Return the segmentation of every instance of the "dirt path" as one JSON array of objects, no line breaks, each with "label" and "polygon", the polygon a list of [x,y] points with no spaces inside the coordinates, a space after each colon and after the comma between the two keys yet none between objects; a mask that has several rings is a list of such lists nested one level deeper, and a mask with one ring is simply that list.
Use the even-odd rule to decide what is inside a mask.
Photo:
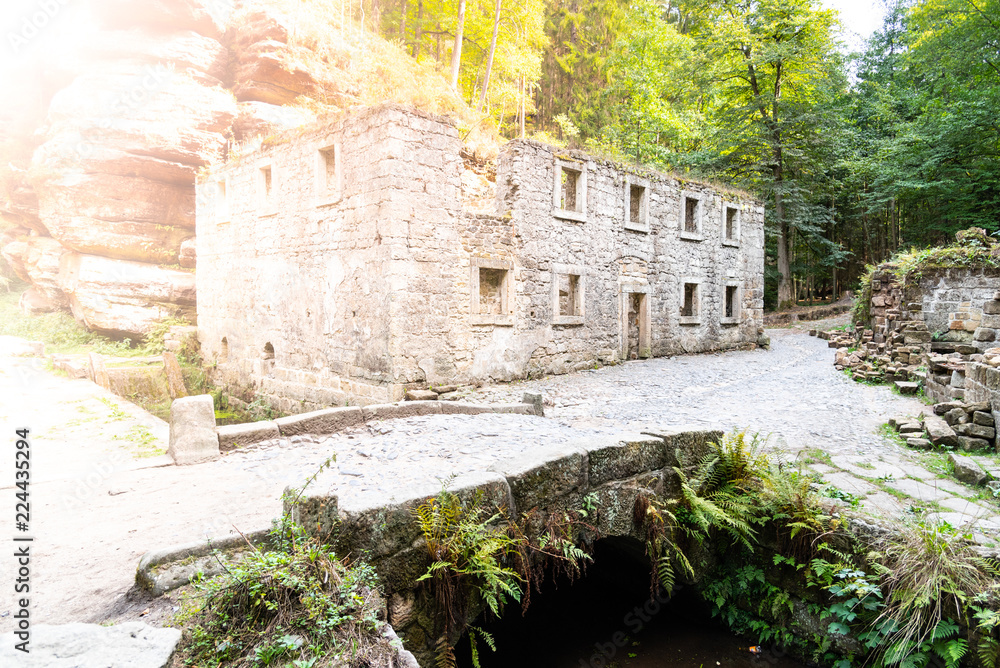
[{"label": "dirt path", "polygon": [[[594,430],[634,430],[650,424],[743,427],[772,434],[772,444],[789,460],[797,455],[835,486],[860,498],[869,511],[899,513],[921,505],[955,524],[978,517],[983,531],[998,529],[997,508],[970,488],[940,477],[934,464],[874,433],[891,416],[916,413],[925,408],[918,400],[894,395],[886,388],[859,385],[833,369],[827,343],[804,334],[810,323],[771,332],[772,349],[638,361],[603,369],[477,390],[474,400],[509,401],[527,389],[540,390],[551,403],[545,420],[535,417],[513,426],[504,422],[513,416],[487,416],[474,420],[412,418],[320,438],[299,437],[230,454],[207,464],[176,468],[164,455],[168,425],[88,381],[62,378],[40,368],[41,360],[12,356],[19,344],[0,336],[0,390],[3,431],[0,470],[1,527],[0,540],[10,545],[14,535],[14,429],[30,427],[32,438],[31,528],[32,544],[32,614],[35,622],[93,621],[138,612],[123,604],[140,557],[146,551],[233,533],[233,525],[246,532],[267,527],[280,512],[280,496],[286,486],[300,484],[329,454],[338,453],[337,493],[392,495],[394,486],[409,486],[472,466],[485,467],[493,457],[544,442],[556,442]],[[0,632],[13,628],[14,587],[0,583]],[[0,556],[0,581],[13,580],[12,559]],[[170,601],[161,601],[147,621],[162,621],[170,611]]]}]

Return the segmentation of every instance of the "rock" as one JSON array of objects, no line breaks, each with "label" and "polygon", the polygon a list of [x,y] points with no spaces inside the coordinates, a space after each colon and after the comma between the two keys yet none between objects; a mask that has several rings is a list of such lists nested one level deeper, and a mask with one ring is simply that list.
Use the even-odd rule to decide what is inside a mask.
[{"label": "rock", "polygon": [[0,666],[35,666],[49,668],[87,668],[110,667],[163,668],[169,664],[181,637],[181,630],[172,628],[155,628],[140,622],[128,622],[109,626],[79,623],[60,625],[36,624],[31,629],[30,656],[15,649],[15,644],[21,641],[11,632],[0,635]]},{"label": "rock", "polygon": [[188,395],[181,368],[178,361],[175,353],[169,350],[165,350],[162,355],[164,370],[168,383],[168,389],[171,399],[177,399]]},{"label": "rock", "polygon": [[996,332],[994,329],[979,327],[974,331],[973,340],[980,342],[987,342],[994,341],[996,337]]},{"label": "rock", "polygon": [[982,439],[966,436],[958,436],[959,446],[962,450],[968,452],[986,450],[991,448],[991,444],[987,441]]},{"label": "rock", "polygon": [[928,450],[932,449],[933,445],[928,439],[924,438],[908,438],[906,442],[908,446],[917,449],[924,450]]},{"label": "rock", "polygon": [[964,408],[967,412],[972,413],[977,412],[988,412],[991,410],[990,401],[981,401],[979,402],[972,402],[964,404]]},{"label": "rock", "polygon": [[959,442],[958,436],[954,431],[942,418],[935,415],[926,415],[924,421],[924,426],[932,443],[939,446],[954,447],[959,447]]},{"label": "rock", "polygon": [[303,109],[288,107],[255,101],[239,103],[239,115],[233,123],[232,131],[235,139],[237,140],[274,134],[310,123],[315,121],[315,115]]},{"label": "rock", "polygon": [[945,421],[952,427],[969,422],[969,417],[965,410],[961,408],[953,408],[942,416]]},{"label": "rock", "polygon": [[431,390],[407,390],[405,397],[407,401],[421,401],[438,400],[438,393]]},{"label": "rock", "polygon": [[522,403],[534,405],[535,410],[535,414],[542,417],[544,416],[544,403],[542,394],[537,392],[524,392],[522,396]]},{"label": "rock", "polygon": [[282,436],[290,436],[300,434],[327,434],[336,432],[364,421],[364,415],[362,409],[358,407],[339,407],[326,409],[279,418],[275,421]]},{"label": "rock", "polygon": [[918,382],[896,381],[895,386],[902,395],[915,395],[918,391],[920,386]]},{"label": "rock", "polygon": [[271,420],[248,423],[218,426],[217,430],[220,452],[226,452],[241,447],[280,437],[280,433],[277,423]]},{"label": "rock", "polygon": [[770,337],[762,334],[757,337],[757,345],[762,348],[766,349],[770,349]]},{"label": "rock", "polygon": [[969,457],[953,453],[949,453],[948,458],[949,462],[953,465],[955,478],[970,485],[977,486],[983,485],[990,477],[979,465],[976,461]]},{"label": "rock", "polygon": [[171,405],[170,418],[170,439],[168,453],[178,465],[194,464],[217,458],[219,454],[219,440],[216,431],[214,404],[211,395],[198,395],[176,399]]},{"label": "rock", "polygon": [[988,301],[983,304],[983,313],[989,315],[996,315],[1000,314],[1000,301],[995,300],[991,301]]},{"label": "rock", "polygon": [[5,245],[0,252],[19,278],[32,284],[32,290],[43,296],[53,308],[62,308],[68,306],[68,300],[60,284],[60,265],[62,256],[67,250],[55,240],[48,237],[25,236]]},{"label": "rock", "polygon": [[439,395],[449,393],[457,392],[459,388],[457,385],[441,385],[439,386],[434,386],[433,391],[439,394]]},{"label": "rock", "polygon": [[950,383],[951,387],[956,388],[964,388],[965,384],[965,374],[963,371],[955,370],[952,373]]},{"label": "rock", "polygon": [[904,423],[898,426],[898,431],[901,435],[905,436],[908,434],[922,434],[924,430],[922,426],[918,423]]},{"label": "rock", "polygon": [[195,239],[192,237],[181,242],[178,261],[181,267],[188,268],[196,268],[196,244]]},{"label": "rock", "polygon": [[185,271],[164,268],[146,263],[120,261],[98,256],[68,253],[63,256],[60,283],[69,300],[74,316],[88,327],[105,333],[137,337],[145,336],[157,322],[171,316],[186,316],[193,321],[195,316],[195,274]]},{"label": "rock", "polygon": [[961,424],[954,427],[955,432],[962,436],[966,436],[988,440],[994,440],[996,436],[995,428],[970,423],[968,424]]},{"label": "rock", "polygon": [[943,415],[949,411],[957,408],[964,409],[965,403],[953,401],[951,402],[944,402],[933,405],[933,412],[937,415]]},{"label": "rock", "polygon": [[995,427],[995,420],[991,413],[977,410],[973,414],[973,424],[980,425],[987,427]]}]

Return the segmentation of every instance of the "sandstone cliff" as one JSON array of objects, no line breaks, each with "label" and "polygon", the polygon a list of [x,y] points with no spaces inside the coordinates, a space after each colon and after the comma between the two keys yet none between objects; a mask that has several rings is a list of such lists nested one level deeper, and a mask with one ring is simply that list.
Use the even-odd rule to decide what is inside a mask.
[{"label": "sandstone cliff", "polygon": [[[158,320],[173,315],[194,318],[195,216],[195,178],[198,171],[223,159],[231,144],[307,123],[326,111],[392,97],[399,92],[439,112],[464,108],[435,73],[420,71],[416,62],[389,69],[380,59],[394,46],[348,26],[332,37],[320,4],[272,0],[236,3],[231,0],[84,0],[74,10],[94,29],[85,41],[50,54],[36,44],[35,71],[61,73],[39,105],[36,119],[25,105],[6,133],[31,134],[31,148],[21,167],[9,156],[0,206],[4,224],[0,229],[0,254],[19,277],[32,283],[21,304],[29,312],[68,308],[87,327],[116,335],[141,336]],[[39,96],[36,79],[18,84]]]}]

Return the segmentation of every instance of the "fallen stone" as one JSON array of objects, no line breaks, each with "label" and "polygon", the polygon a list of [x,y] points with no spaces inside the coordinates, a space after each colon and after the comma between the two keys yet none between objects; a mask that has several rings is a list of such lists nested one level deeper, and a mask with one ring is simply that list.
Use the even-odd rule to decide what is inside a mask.
[{"label": "fallen stone", "polygon": [[172,628],[155,628],[140,622],[129,622],[108,626],[79,623],[60,625],[37,624],[31,628],[30,656],[14,648],[18,641],[13,632],[0,635],[0,666],[36,666],[48,668],[85,668],[110,667],[163,668],[168,665],[181,638],[181,630]]},{"label": "fallen stone", "polygon": [[410,390],[406,392],[405,398],[409,401],[421,401],[438,400],[438,393],[431,390]]},{"label": "fallen stone", "polygon": [[955,478],[961,481],[974,486],[981,486],[989,479],[989,475],[982,469],[976,461],[969,457],[953,453],[949,453],[948,458],[953,467]]},{"label": "fallen stone", "polygon": [[965,410],[970,413],[979,412],[989,412],[991,409],[989,401],[981,401],[979,402],[971,402],[964,405]]},{"label": "fallen stone", "polygon": [[899,425],[899,432],[901,435],[912,434],[922,434],[924,430],[922,426],[918,423],[914,422],[907,422]]},{"label": "fallen stone", "polygon": [[174,400],[171,406],[170,417],[170,433],[168,453],[178,465],[194,464],[217,458],[219,454],[219,440],[216,431],[214,404],[211,395],[198,395]]},{"label": "fallen stone", "polygon": [[919,389],[919,383],[906,381],[896,381],[895,386],[900,393],[904,395],[913,395],[917,393]]},{"label": "fallen stone", "polygon": [[969,422],[969,417],[965,410],[961,408],[955,408],[942,415],[943,419],[950,425],[954,427],[957,425],[961,425]]},{"label": "fallen stone", "polygon": [[959,443],[958,436],[952,428],[942,418],[935,415],[926,415],[924,421],[924,426],[932,443],[939,446],[958,447]]},{"label": "fallen stone", "polygon": [[967,436],[989,440],[995,439],[996,435],[994,428],[970,423],[958,425],[954,427],[955,432],[961,436]]},{"label": "fallen stone", "polygon": [[995,427],[995,419],[990,411],[980,411],[976,410],[971,414],[972,420],[974,424],[986,427]]},{"label": "fallen stone", "polygon": [[522,403],[526,404],[530,404],[535,407],[536,415],[544,417],[544,403],[542,394],[537,392],[524,392],[522,396]]},{"label": "fallen stone", "polygon": [[280,438],[280,433],[276,421],[261,421],[248,423],[221,426],[217,429],[220,451],[224,452],[269,440]]},{"label": "fallen stone", "polygon": [[959,447],[964,451],[968,452],[984,450],[988,449],[992,447],[990,443],[983,439],[966,436],[957,436],[959,443]]},{"label": "fallen stone", "polygon": [[454,392],[458,390],[458,385],[442,385],[440,386],[435,386],[433,391],[439,394],[444,394]]},{"label": "fallen stone", "polygon": [[924,438],[908,438],[906,442],[908,446],[917,449],[924,450],[928,450],[932,449],[933,445],[928,439]]},{"label": "fallen stone", "polygon": [[943,415],[949,411],[958,408],[964,409],[965,404],[961,402],[956,402],[944,402],[933,405],[933,412],[937,415]]}]

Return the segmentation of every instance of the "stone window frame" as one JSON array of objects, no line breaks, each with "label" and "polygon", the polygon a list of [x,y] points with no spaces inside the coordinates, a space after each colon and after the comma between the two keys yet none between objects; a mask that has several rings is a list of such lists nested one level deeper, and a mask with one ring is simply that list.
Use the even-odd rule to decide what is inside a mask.
[{"label": "stone window frame", "polygon": [[[691,241],[704,241],[703,229],[704,213],[707,197],[702,193],[697,193],[690,191],[682,190],[679,200],[679,235],[681,239]],[[695,217],[695,232],[685,230],[686,214],[687,207],[686,203],[689,198],[698,201]]]},{"label": "stone window frame", "polygon": [[[728,246],[739,247],[741,235],[743,207],[737,202],[723,200],[720,222],[720,226],[722,245]],[[736,211],[736,215],[734,223],[734,234],[732,238],[726,236],[727,228],[727,213],[730,208]]]},{"label": "stone window frame", "polygon": [[[339,138],[326,145],[319,145],[315,148],[314,171],[314,199],[316,208],[337,203],[343,198],[343,163],[342,144]],[[334,162],[334,177],[335,183],[332,189],[328,181],[329,165],[328,155],[332,151]]]},{"label": "stone window frame", "polygon": [[[632,294],[641,294],[645,296],[641,305],[638,358],[652,358],[652,288],[646,279],[639,280],[632,278],[619,278],[619,314],[627,314],[629,306],[627,301]],[[628,325],[625,318],[620,317],[620,334],[622,346],[621,353],[622,359],[626,359],[628,352]]]},{"label": "stone window frame", "polygon": [[[725,325],[736,325],[740,323],[742,319],[743,310],[742,301],[742,283],[738,280],[727,280],[722,283],[721,288],[721,295],[720,324]],[[727,293],[729,288],[735,288],[734,303],[734,311],[735,315],[731,317],[726,317],[726,305]]]},{"label": "stone window frame", "polygon": [[[552,325],[578,326],[583,325],[585,320],[586,288],[586,267],[581,265],[571,265],[552,263],[551,267],[550,292],[550,301],[552,309]],[[565,275],[577,276],[578,280],[577,285],[575,310],[578,314],[572,315],[560,315],[559,282],[559,277]]]},{"label": "stone window frame", "polygon": [[215,196],[214,207],[217,224],[227,224],[231,222],[232,216],[230,180],[228,176],[223,176],[215,180]]},{"label": "stone window frame", "polygon": [[[632,175],[626,175],[625,179],[624,200],[625,207],[624,226],[626,230],[644,233],[650,233],[649,215],[651,194],[651,189],[650,180]],[[631,221],[631,191],[633,186],[638,186],[644,189],[640,206],[640,213],[638,222]]]},{"label": "stone window frame", "polygon": [[[700,325],[702,321],[703,307],[702,309],[704,279],[701,277],[688,276],[681,278],[679,288],[679,295],[678,304],[680,305],[679,314],[679,325]],[[688,316],[683,315],[686,287],[689,284],[694,284],[696,288],[694,299],[694,315]]]},{"label": "stone window frame", "polygon": [[[554,162],[553,199],[553,210],[552,215],[557,218],[579,222],[586,222],[587,214],[587,177],[588,173],[587,162],[555,158]],[[579,211],[569,210],[561,208],[562,180],[563,169],[579,172],[576,189],[576,199],[580,207]]]},{"label": "stone window frame", "polygon": [[[474,257],[470,261],[470,316],[472,325],[514,326],[513,310],[514,300],[514,292],[512,284],[513,272],[513,263],[508,260]],[[480,313],[480,269],[496,269],[505,271],[500,291],[501,314],[488,314]]]},{"label": "stone window frame", "polygon": [[[259,217],[273,216],[277,214],[277,201],[276,192],[278,187],[277,172],[273,161],[267,160],[265,161],[260,161],[256,164],[255,179],[256,193]],[[270,172],[270,188],[267,187],[267,178],[265,175],[266,170]]]}]

